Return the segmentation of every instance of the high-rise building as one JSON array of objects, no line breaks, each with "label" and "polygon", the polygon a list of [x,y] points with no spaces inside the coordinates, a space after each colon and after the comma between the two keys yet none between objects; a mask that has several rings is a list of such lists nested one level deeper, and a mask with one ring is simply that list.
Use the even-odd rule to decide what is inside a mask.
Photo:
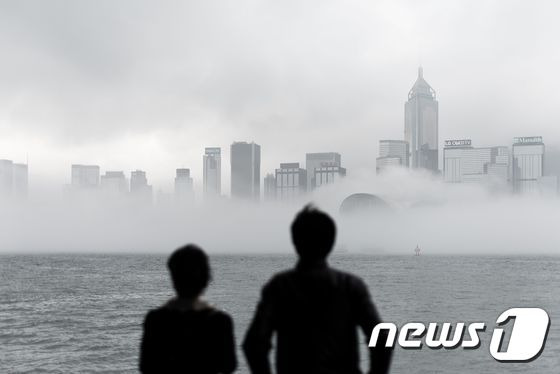
[{"label": "high-rise building", "polygon": [[152,202],[152,186],[148,184],[147,178],[146,176],[146,172],[141,170],[136,170],[131,172],[130,185],[130,192],[133,197],[144,200],[147,202]]},{"label": "high-rise building", "polygon": [[292,200],[296,199],[302,195],[307,191],[307,175],[306,170],[299,167],[299,163],[281,163],[279,168],[275,170],[276,192],[276,197],[282,200]]},{"label": "high-rise building", "polygon": [[376,171],[378,174],[389,168],[398,167],[402,166],[400,157],[390,157],[386,156],[388,157],[380,157],[376,158]]},{"label": "high-rise building", "polygon": [[378,173],[385,169],[389,167],[400,166],[409,167],[409,147],[407,142],[402,140],[380,140],[379,145],[379,156],[376,160],[376,169]]},{"label": "high-rise building", "polygon": [[0,160],[0,197],[9,197],[12,195],[13,187],[13,162],[10,160]]},{"label": "high-rise building", "polygon": [[500,183],[504,185],[508,184],[510,180],[510,152],[508,146],[498,146],[492,148],[496,151],[492,163],[486,165],[486,173],[490,181],[496,183],[496,182]]},{"label": "high-rise building", "polygon": [[544,175],[551,175],[560,176],[560,146],[551,146],[547,145],[546,150],[546,157]]},{"label": "high-rise building", "polygon": [[554,175],[546,175],[538,178],[537,183],[537,190],[539,194],[543,196],[554,197],[558,196],[559,192],[559,188],[560,184],[559,177]]},{"label": "high-rise building", "polygon": [[186,168],[176,168],[175,187],[175,197],[177,201],[184,202],[190,202],[194,200],[193,178],[190,175],[190,169]]},{"label": "high-rise building", "polygon": [[473,147],[470,139],[464,139],[460,140],[446,140],[443,152],[443,173],[444,181],[453,183],[486,181],[491,182],[501,182],[506,183],[508,179],[509,161],[508,151],[507,147],[502,146],[477,148]]},{"label": "high-rise building", "polygon": [[209,148],[205,148],[205,153],[203,157],[203,190],[205,196],[219,196],[221,193],[221,148],[217,147],[211,147]]},{"label": "high-rise building", "polygon": [[131,193],[135,193],[146,189],[146,187],[149,187],[147,181],[146,172],[141,170],[136,170],[131,172],[130,185],[130,191]]},{"label": "high-rise building", "polygon": [[16,198],[23,198],[27,197],[28,193],[28,164],[14,163],[13,166],[13,170],[12,174],[13,180],[13,193]]},{"label": "high-rise building", "polygon": [[254,143],[240,142],[234,142],[231,146],[231,196],[237,198],[260,199],[260,167],[261,149],[259,145]]},{"label": "high-rise building", "polygon": [[405,139],[408,143],[410,148],[410,167],[415,168],[424,168],[435,172],[438,171],[438,103],[436,99],[436,93],[428,83],[423,79],[423,69],[420,67],[418,71],[418,76],[416,81],[408,95],[408,100],[405,104]]},{"label": "high-rise building", "polygon": [[514,139],[514,143],[512,149],[512,174],[513,190],[518,193],[531,192],[539,192],[538,182],[539,178],[543,177],[544,171],[544,160],[545,146],[541,137],[519,137]]},{"label": "high-rise building", "polygon": [[342,178],[346,176],[346,169],[339,166],[324,166],[315,168],[314,172],[314,176],[313,180],[315,184],[315,188],[325,185],[335,183]]},{"label": "high-rise building", "polygon": [[276,198],[276,179],[274,174],[270,173],[267,173],[264,179],[264,190],[263,192],[264,196],[263,196],[265,201],[269,201],[277,199]]},{"label": "high-rise building", "polygon": [[310,191],[319,186],[315,179],[316,175],[315,170],[319,168],[330,167],[341,167],[341,154],[334,152],[324,152],[322,153],[307,153],[306,156],[307,185],[307,189]]},{"label": "high-rise building", "polygon": [[107,193],[114,194],[123,194],[128,192],[128,183],[125,175],[123,171],[106,171],[104,175],[101,176],[100,183],[101,190]]},{"label": "high-rise building", "polygon": [[28,164],[15,163],[11,160],[0,160],[0,198],[4,197],[5,198],[11,197],[19,199],[27,197],[28,191]]},{"label": "high-rise building", "polygon": [[71,186],[75,188],[86,189],[96,188],[99,186],[100,178],[100,170],[99,166],[95,165],[83,165],[75,164],[71,166]]}]

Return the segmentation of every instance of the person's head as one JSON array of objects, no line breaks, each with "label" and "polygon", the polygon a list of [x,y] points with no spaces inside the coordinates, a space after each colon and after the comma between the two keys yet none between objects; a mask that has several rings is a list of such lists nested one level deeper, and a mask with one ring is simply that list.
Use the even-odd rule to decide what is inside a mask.
[{"label": "person's head", "polygon": [[195,245],[189,244],[174,251],[168,260],[167,265],[170,272],[173,285],[179,297],[184,298],[196,298],[201,294],[208,284],[211,279],[210,267],[208,258],[204,251]]},{"label": "person's head", "polygon": [[296,216],[291,226],[292,241],[299,256],[303,260],[315,261],[325,259],[333,248],[336,235],[336,226],[333,220],[330,216],[310,205],[306,205]]}]

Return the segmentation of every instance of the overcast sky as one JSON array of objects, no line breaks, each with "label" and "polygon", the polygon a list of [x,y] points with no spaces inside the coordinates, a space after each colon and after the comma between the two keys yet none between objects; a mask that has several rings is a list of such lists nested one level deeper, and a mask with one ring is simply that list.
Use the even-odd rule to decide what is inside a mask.
[{"label": "overcast sky", "polygon": [[0,157],[30,163],[30,182],[45,179],[58,184],[69,183],[70,163],[98,163],[103,170],[145,169],[154,187],[170,190],[175,167],[190,167],[199,183],[202,172],[202,154],[205,146],[222,146],[224,191],[229,191],[229,145],[236,140],[253,140],[262,146],[263,175],[282,162],[303,162],[306,151],[339,151],[350,174],[374,168],[379,138],[403,138],[404,102],[421,63],[426,79],[436,91],[440,106],[440,143],[449,138],[472,138],[474,146],[511,145],[511,137],[541,135],[549,146],[560,143],[560,117],[558,88],[560,82],[559,3],[552,1],[353,1],[277,1],[247,0],[225,1],[95,1],[0,1]]}]

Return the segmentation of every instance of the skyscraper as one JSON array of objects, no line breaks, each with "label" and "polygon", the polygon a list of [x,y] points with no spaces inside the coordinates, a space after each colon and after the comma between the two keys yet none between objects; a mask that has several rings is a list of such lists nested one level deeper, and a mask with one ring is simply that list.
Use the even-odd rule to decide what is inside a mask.
[{"label": "skyscraper", "polygon": [[99,166],[95,165],[83,165],[75,164],[71,166],[71,186],[75,188],[86,189],[96,188],[99,186],[100,176],[100,170]]},{"label": "skyscraper", "polygon": [[221,193],[221,148],[217,147],[213,147],[209,148],[205,148],[205,153],[203,157],[203,190],[205,196],[219,196]]},{"label": "skyscraper", "polygon": [[21,199],[27,197],[28,189],[28,168],[27,164],[13,163],[13,160],[0,160],[0,198],[14,198]]},{"label": "skyscraper", "polygon": [[341,167],[341,154],[334,152],[324,152],[322,153],[307,153],[306,156],[307,185],[308,192],[317,187],[318,185],[315,180],[315,171],[317,168],[332,167]]},{"label": "skyscraper", "polygon": [[527,192],[538,192],[538,180],[543,176],[544,168],[544,160],[545,146],[541,137],[519,137],[514,139],[514,143],[512,149],[512,179],[514,192],[522,193]]},{"label": "skyscraper", "polygon": [[128,192],[128,185],[126,177],[123,171],[106,171],[104,175],[101,177],[100,184],[101,188],[105,193],[114,194],[123,194]]},{"label": "skyscraper", "polygon": [[409,167],[409,147],[407,142],[402,140],[380,140],[379,145],[379,156],[376,160],[376,169],[378,173],[384,169],[388,167],[395,166],[400,166]]},{"label": "skyscraper", "polygon": [[246,198],[258,200],[260,196],[260,146],[254,143],[240,142],[234,142],[231,146],[231,196],[237,198]]},{"label": "skyscraper", "polygon": [[131,172],[130,185],[130,192],[133,197],[148,202],[152,202],[152,186],[148,185],[147,177],[145,172],[141,170],[136,170]]},{"label": "skyscraper", "polygon": [[423,79],[423,70],[420,66],[418,70],[418,77],[408,95],[408,100],[405,104],[405,139],[408,143],[410,148],[410,167],[415,168],[423,168],[434,171],[438,171],[438,103],[436,99],[436,93],[428,83]]},{"label": "skyscraper", "polygon": [[264,188],[263,195],[265,201],[271,201],[276,199],[276,179],[274,174],[269,173],[265,176],[264,181]]},{"label": "skyscraper", "polygon": [[509,183],[510,177],[510,152],[508,146],[498,146],[494,148],[496,153],[492,163],[486,165],[486,173],[491,181],[495,182],[499,182],[503,184]]},{"label": "skyscraper", "polygon": [[307,191],[307,177],[306,170],[299,167],[299,163],[281,163],[280,168],[275,170],[276,192],[277,199],[286,200],[292,200],[296,199],[302,195]]},{"label": "skyscraper", "polygon": [[14,163],[13,166],[13,170],[12,174],[13,180],[13,193],[16,198],[26,198],[28,194],[28,164]]},{"label": "skyscraper", "polygon": [[13,185],[13,162],[10,160],[0,160],[0,197],[9,197],[12,195]]},{"label": "skyscraper", "polygon": [[140,191],[141,191],[147,187],[148,187],[147,181],[146,172],[145,172],[141,170],[136,170],[131,172],[130,185],[130,192],[133,193]]},{"label": "skyscraper", "polygon": [[176,168],[175,187],[175,197],[177,201],[182,202],[192,202],[194,199],[193,178],[190,175],[190,169],[186,168]]}]

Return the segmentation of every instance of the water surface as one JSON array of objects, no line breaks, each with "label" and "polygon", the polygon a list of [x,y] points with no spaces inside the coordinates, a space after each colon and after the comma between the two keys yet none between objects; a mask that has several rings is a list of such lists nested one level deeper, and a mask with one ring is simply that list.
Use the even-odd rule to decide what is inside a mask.
[{"label": "water surface", "polygon": [[[560,361],[560,276],[560,258],[548,257],[374,256],[345,254],[333,256],[331,266],[356,273],[364,279],[384,320],[402,324],[412,321],[433,322],[485,322],[489,327],[481,336],[482,344],[479,350],[433,350],[426,348],[419,350],[395,350],[392,373],[558,373]],[[66,373],[89,372],[136,372],[142,321],[147,310],[159,306],[172,295],[165,264],[166,257],[161,255],[101,255],[52,255],[0,256],[0,373],[23,372]],[[257,301],[261,285],[274,273],[294,264],[293,257],[277,255],[211,256],[214,278],[205,298],[231,314],[235,321],[237,343],[240,343]],[[541,356],[531,363],[499,363],[490,356],[488,348],[494,323],[500,313],[511,307],[542,307],[550,314],[551,325],[546,346]],[[247,373],[244,358],[239,353],[240,373]]]}]

